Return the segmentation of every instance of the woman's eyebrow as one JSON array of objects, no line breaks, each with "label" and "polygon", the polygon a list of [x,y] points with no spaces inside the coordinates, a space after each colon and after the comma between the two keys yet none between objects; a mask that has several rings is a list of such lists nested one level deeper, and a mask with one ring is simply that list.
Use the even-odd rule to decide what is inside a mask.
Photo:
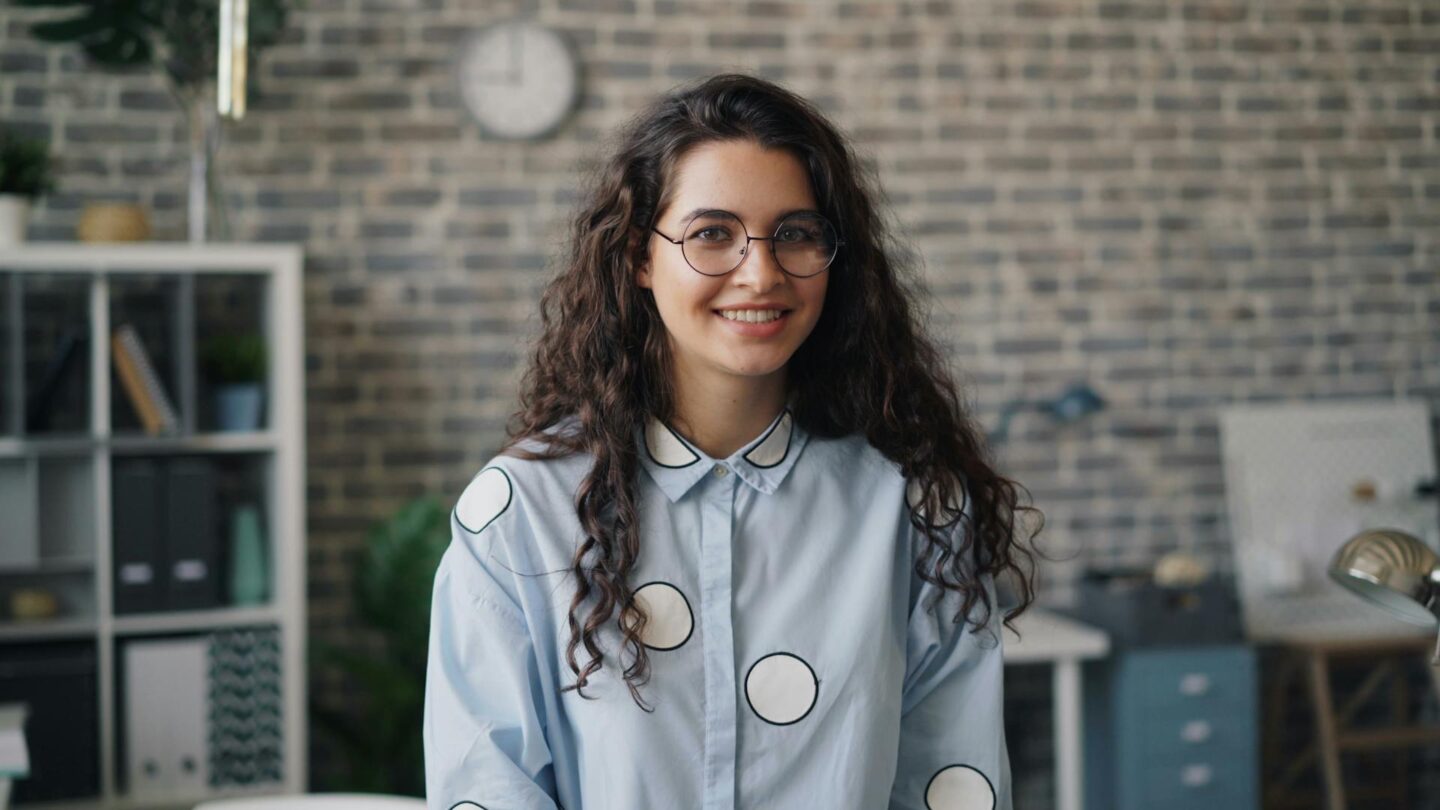
[{"label": "woman's eyebrow", "polygon": [[[731,214],[727,209],[710,206],[706,206],[693,209],[681,219],[682,224],[687,224],[696,217],[703,213],[714,211],[725,211]],[[783,211],[776,215],[775,221],[783,220],[786,217],[798,213],[807,213],[820,214],[820,212],[811,208],[799,208]]]}]

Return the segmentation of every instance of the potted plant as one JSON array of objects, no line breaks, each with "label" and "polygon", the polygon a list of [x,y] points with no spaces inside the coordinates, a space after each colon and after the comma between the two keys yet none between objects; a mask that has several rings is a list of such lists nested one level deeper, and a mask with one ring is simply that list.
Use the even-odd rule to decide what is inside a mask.
[{"label": "potted plant", "polygon": [[[214,100],[219,50],[220,0],[14,0],[21,7],[63,8],[74,14],[33,24],[30,28],[31,35],[45,42],[78,44],[92,63],[109,70],[131,70],[155,65],[162,68],[169,89],[187,118],[190,144],[190,242],[205,241],[208,204],[216,208],[216,235],[226,239],[228,227],[213,165],[222,132]],[[286,24],[290,0],[248,0],[246,18],[246,60],[250,65],[262,50],[277,42]],[[257,70],[250,69],[245,76],[246,93],[251,95]]]},{"label": "potted plant", "polygon": [[209,339],[202,348],[202,362],[215,391],[218,428],[223,431],[237,431],[256,430],[260,425],[266,367],[265,345],[259,334],[221,334]]},{"label": "potted plant", "polygon": [[42,141],[20,137],[8,129],[0,128],[0,245],[11,245],[23,242],[32,204],[35,199],[54,190],[54,166],[46,144]]},{"label": "potted plant", "polygon": [[336,742],[347,773],[329,789],[420,796],[424,794],[423,746],[419,729],[422,720],[432,591],[435,572],[450,541],[449,510],[434,497],[426,496],[408,502],[387,520],[372,527],[353,569],[353,596],[359,621],[380,646],[364,651],[311,642],[312,667],[344,673],[361,690],[357,706],[347,701],[342,708],[321,702],[319,694],[312,691],[311,710],[317,729]]}]

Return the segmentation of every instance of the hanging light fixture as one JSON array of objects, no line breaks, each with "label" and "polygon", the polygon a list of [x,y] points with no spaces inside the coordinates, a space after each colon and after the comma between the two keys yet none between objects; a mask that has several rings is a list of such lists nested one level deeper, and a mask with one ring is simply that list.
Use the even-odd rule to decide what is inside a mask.
[{"label": "hanging light fixture", "polygon": [[246,89],[248,40],[248,0],[220,0],[219,23],[219,49],[217,85],[217,106],[219,114],[234,120],[243,119],[246,108]]}]

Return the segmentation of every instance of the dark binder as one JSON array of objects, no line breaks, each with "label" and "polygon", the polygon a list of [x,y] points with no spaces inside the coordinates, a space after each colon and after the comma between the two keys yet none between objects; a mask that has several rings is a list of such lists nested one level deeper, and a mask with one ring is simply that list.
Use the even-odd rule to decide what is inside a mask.
[{"label": "dark binder", "polygon": [[172,610],[210,608],[221,604],[218,576],[218,541],[215,523],[216,484],[212,466],[208,460],[195,458],[170,459],[166,465],[165,554],[165,607]]},{"label": "dark binder", "polygon": [[164,503],[159,465],[152,459],[116,459],[112,472],[114,609],[116,614],[143,612],[162,609],[164,602],[162,570],[163,552],[163,523]]}]

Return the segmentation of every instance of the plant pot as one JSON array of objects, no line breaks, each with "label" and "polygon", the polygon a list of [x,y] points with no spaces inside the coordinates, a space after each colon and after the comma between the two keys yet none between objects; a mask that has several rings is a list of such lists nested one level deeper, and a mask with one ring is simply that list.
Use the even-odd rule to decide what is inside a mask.
[{"label": "plant pot", "polygon": [[0,194],[0,245],[17,245],[25,242],[26,230],[29,219],[31,204],[30,198],[13,194]]},{"label": "plant pot", "polygon": [[248,431],[257,430],[260,425],[263,400],[263,388],[260,382],[219,385],[216,389],[216,406],[218,429],[222,431]]},{"label": "plant pot", "polygon": [[117,203],[93,202],[85,204],[77,228],[77,235],[80,241],[93,243],[106,242],[130,242],[148,239],[150,232],[150,226],[144,209],[136,203]]}]

